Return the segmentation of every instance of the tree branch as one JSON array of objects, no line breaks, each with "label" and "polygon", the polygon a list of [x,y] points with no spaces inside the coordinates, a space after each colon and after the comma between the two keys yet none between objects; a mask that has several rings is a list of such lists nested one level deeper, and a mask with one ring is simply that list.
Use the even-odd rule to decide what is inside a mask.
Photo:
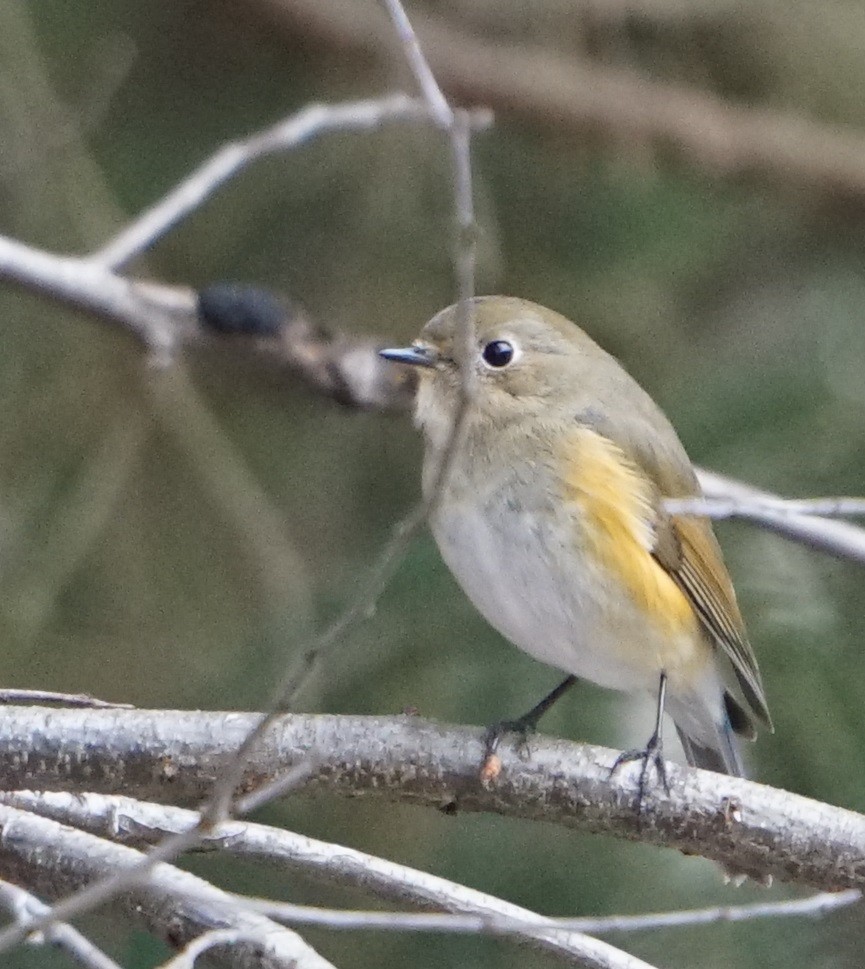
[{"label": "tree branch", "polygon": [[[229,949],[215,950],[212,956],[229,969],[332,969],[332,965],[307,946],[298,936],[259,914],[240,909],[236,900],[198,877],[160,862],[148,871],[145,880],[126,885],[122,894],[111,901],[120,904],[132,918],[174,945],[182,945],[203,932],[228,926],[244,936]],[[117,872],[140,868],[144,859],[140,852],[4,805],[0,809],[0,869],[4,877],[24,885],[41,896],[54,899]],[[0,930],[0,953],[25,938],[38,919]]]},{"label": "tree branch", "polygon": [[[620,149],[622,144],[673,146],[688,164],[725,175],[758,172],[824,192],[865,197],[865,136],[858,131],[767,108],[748,108],[700,90],[654,80],[552,49],[478,36],[456,28],[442,18],[418,13],[412,18],[429,63],[444,91],[464,103],[479,104],[555,128],[558,134],[565,128],[580,136],[600,135]],[[273,21],[305,37],[313,36],[334,47],[389,54],[392,43],[391,31],[376,5],[355,0],[255,0]]]},{"label": "tree branch", "polygon": [[[758,919],[795,917],[818,918],[861,901],[862,895],[858,890],[851,889],[840,892],[822,892],[805,898],[698,909],[686,909],[637,915],[620,915],[550,919],[550,926],[556,930],[578,929],[596,934],[645,932],[726,922],[754,921]],[[410,913],[329,909],[262,899],[250,899],[244,896],[244,900],[253,905],[255,910],[283,924],[295,926],[314,925],[339,930],[354,930],[465,933],[473,934],[489,932],[504,934],[509,926],[507,921],[491,921],[482,917],[462,914]]]},{"label": "tree branch", "polygon": [[[212,851],[320,879],[332,884],[358,888],[381,899],[453,914],[428,921],[422,916],[405,916],[409,928],[424,931],[490,931],[526,940],[568,961],[570,954],[587,956],[582,936],[568,937],[567,930],[592,933],[631,932],[777,917],[818,917],[858,902],[862,893],[854,889],[770,902],[622,916],[548,918],[489,895],[433,875],[338,844],[324,842],[286,830],[250,822],[233,820],[219,825],[200,839],[195,851]],[[190,810],[110,795],[16,791],[0,793],[0,802],[86,830],[93,834],[141,849],[196,826],[198,815]],[[328,924],[334,927],[363,927],[363,915],[378,916],[369,918],[370,928],[386,927],[384,920],[398,913],[337,913],[332,920],[316,918],[317,909],[247,899],[257,910],[277,920],[295,920],[301,924]],[[556,932],[538,931],[553,926]]]},{"label": "tree branch", "polygon": [[704,469],[698,469],[700,484],[707,498],[714,499],[728,499],[750,505],[750,511],[747,517],[749,521],[777,534],[817,550],[865,565],[865,529],[844,522],[801,513],[765,507],[765,502],[782,501],[778,496],[721,474]]},{"label": "tree branch", "polygon": [[191,289],[167,286],[126,278],[89,259],[57,255],[33,248],[7,237],[0,236],[0,278],[16,283],[26,289],[90,314],[119,324],[128,330],[146,347],[158,353],[167,354],[189,339],[196,328],[196,295]]},{"label": "tree branch", "polygon": [[[72,926],[65,923],[55,923],[43,932],[29,938],[30,942],[34,944],[47,943],[66,953],[73,960],[85,969],[121,969],[118,963],[111,959]],[[16,885],[0,880],[0,905],[9,910],[18,920],[27,921],[44,916],[51,910],[33,895]]]},{"label": "tree branch", "polygon": [[[735,870],[829,890],[864,887],[865,879],[865,816],[741,779],[670,765],[671,794],[654,790],[648,817],[636,811],[634,772],[623,769],[609,776],[616,754],[608,749],[541,738],[533,739],[531,759],[526,763],[507,747],[501,751],[502,769],[497,780],[484,789],[477,778],[484,751],[480,729],[450,727],[410,717],[279,716],[247,761],[241,784],[244,792],[268,782],[315,751],[319,766],[302,790],[322,790],[419,804],[554,822],[570,827],[670,847],[709,858]],[[132,793],[143,799],[197,805],[203,801],[261,715],[256,714],[112,710],[43,710],[6,707],[0,742],[0,766],[6,788]]]},{"label": "tree branch", "polygon": [[[166,195],[127,226],[92,256],[92,260],[107,269],[117,270],[151,246],[198,208],[224,184],[254,162],[266,156],[295,149],[324,134],[353,131],[360,132],[378,129],[390,123],[428,123],[437,117],[426,101],[398,94],[385,97],[333,105],[313,104],[269,127],[240,140],[226,143]],[[478,112],[473,115],[472,122],[481,128],[490,122],[489,112]]]},{"label": "tree branch", "polygon": [[[423,908],[470,915],[481,925],[475,929],[521,940],[550,954],[566,964],[577,964],[595,969],[649,969],[646,964],[602,942],[568,930],[546,931],[555,921],[466,886],[340,845],[320,841],[292,832],[248,822],[230,821],[220,824],[202,838],[196,849],[214,851],[255,862],[261,862],[292,873],[301,872],[331,883],[354,887],[388,900]],[[199,817],[195,812],[179,808],[135,801],[128,797],[87,794],[21,792],[0,793],[3,802],[132,846],[145,847],[194,827]]]}]

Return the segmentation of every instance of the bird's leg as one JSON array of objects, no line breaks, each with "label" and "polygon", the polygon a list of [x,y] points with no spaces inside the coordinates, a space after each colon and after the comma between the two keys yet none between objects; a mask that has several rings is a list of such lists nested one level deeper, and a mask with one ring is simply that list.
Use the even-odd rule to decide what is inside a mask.
[{"label": "bird's leg", "polygon": [[669,783],[663,756],[662,731],[667,679],[666,674],[662,672],[660,676],[655,727],[644,749],[634,749],[619,754],[610,771],[610,777],[625,763],[641,760],[642,764],[639,778],[637,808],[640,814],[643,810],[647,794],[650,764],[654,764],[658,777],[669,795]]},{"label": "bird's leg", "polygon": [[577,676],[569,675],[553,690],[525,714],[513,720],[504,720],[490,726],[484,734],[485,756],[486,760],[496,751],[503,736],[508,733],[517,733],[519,737],[518,746],[524,750],[527,746],[527,738],[530,733],[536,731],[539,720],[555,702],[577,682]]}]

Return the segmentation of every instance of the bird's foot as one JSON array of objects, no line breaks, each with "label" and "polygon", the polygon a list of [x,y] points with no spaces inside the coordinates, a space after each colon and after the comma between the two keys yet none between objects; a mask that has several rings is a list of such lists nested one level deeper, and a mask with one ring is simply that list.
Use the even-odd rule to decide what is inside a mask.
[{"label": "bird's foot", "polygon": [[663,755],[662,741],[659,733],[655,732],[650,738],[645,748],[626,751],[619,754],[610,770],[610,777],[621,767],[628,762],[638,761],[642,762],[639,776],[637,802],[637,813],[642,814],[646,808],[647,796],[650,789],[649,778],[652,765],[666,793],[670,794],[670,786]]},{"label": "bird's foot", "polygon": [[495,754],[503,736],[508,733],[518,734],[517,751],[522,759],[527,759],[529,754],[528,737],[537,730],[540,719],[559,698],[578,682],[574,675],[568,675],[560,684],[524,715],[512,720],[504,720],[490,726],[484,734],[485,756],[485,764]]},{"label": "bird's foot", "polygon": [[485,757],[484,758],[485,764],[496,753],[503,738],[508,734],[516,734],[516,750],[521,759],[526,760],[530,756],[529,736],[537,730],[537,722],[539,718],[527,715],[511,720],[503,720],[489,726],[484,733],[483,740]]},{"label": "bird's foot", "polygon": [[521,759],[528,760],[530,753],[528,737],[537,730],[538,723],[547,710],[578,681],[574,675],[568,675],[560,684],[524,715],[512,720],[503,720],[487,728],[483,738],[485,754],[480,773],[481,782],[486,786],[491,783],[498,777],[501,770],[501,760],[496,753],[503,736],[509,733],[515,733],[517,737],[516,749]]}]

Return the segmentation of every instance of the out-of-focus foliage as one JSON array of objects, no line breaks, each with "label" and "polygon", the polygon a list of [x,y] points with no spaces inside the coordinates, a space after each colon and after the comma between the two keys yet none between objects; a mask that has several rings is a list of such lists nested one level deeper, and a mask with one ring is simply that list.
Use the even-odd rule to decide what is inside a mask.
[{"label": "out-of-focus foliage", "polygon": [[[418,492],[419,445],[407,419],[358,414],[217,359],[155,372],[125,334],[8,289],[0,294],[3,334],[0,375],[0,677],[4,684],[80,691],[154,707],[248,708],[262,702],[277,671],[345,602]],[[865,470],[865,292],[863,204],[813,196],[768,174],[724,182],[644,145],[591,143],[504,112],[476,150],[482,292],[508,292],[541,301],[576,319],[622,360],[668,411],[695,460],[784,494],[862,493]],[[309,102],[369,96],[409,83],[395,44],[390,61],[336,49],[271,20],[265,2],[40,2],[0,4],[0,232],[58,251],[82,252],[104,240],[220,144]],[[394,129],[367,136],[335,137],[260,164],[224,190],[134,268],[136,272],[191,285],[226,279],[254,281],[284,290],[328,325],[405,340],[453,295],[449,166],[440,136],[423,130]],[[490,39],[523,40],[727,96],[865,128],[865,8],[838,0],[809,4],[762,0],[640,0],[627,4],[432,0],[410,6]],[[751,758],[754,775],[774,784],[858,810],[864,809],[865,573],[740,525],[719,528],[762,667],[778,732],[760,738]],[[624,912],[750,900],[753,888],[731,894],[707,862],[543,826],[346,802],[300,801],[268,810],[267,819],[437,872],[551,914]],[[425,536],[415,544],[373,617],[354,631],[308,685],[301,705],[316,711],[391,713],[413,704],[426,716],[481,724],[525,710],[558,676],[502,643],[472,611]],[[622,940],[636,953],[664,967],[861,966],[861,917],[849,912],[824,923],[726,925]],[[310,933],[309,939],[340,966],[542,966],[545,958],[490,940]],[[585,686],[562,702],[543,725],[549,731],[617,746],[646,739],[650,707]],[[197,861],[194,866],[220,881],[295,900],[370,904],[352,893]],[[132,934],[106,943],[125,965],[141,969],[160,960],[160,950]],[[40,951],[3,957],[13,969],[66,964]]]}]

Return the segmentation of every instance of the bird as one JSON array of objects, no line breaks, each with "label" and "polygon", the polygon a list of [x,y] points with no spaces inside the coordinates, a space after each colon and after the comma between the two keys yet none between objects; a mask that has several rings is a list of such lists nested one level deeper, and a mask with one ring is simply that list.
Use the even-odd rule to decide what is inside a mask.
[{"label": "bird", "polygon": [[[755,739],[758,723],[773,730],[760,672],[712,524],[706,517],[668,513],[663,500],[701,496],[701,489],[690,459],[667,417],[623,366],[574,323],[552,310],[514,296],[477,296],[435,314],[411,346],[380,350],[382,358],[415,368],[417,379],[414,416],[425,440],[422,480],[432,533],[446,565],[481,615],[506,639],[536,659],[568,674],[565,680],[525,716],[502,726],[533,730],[541,714],[578,679],[627,693],[648,693],[657,701],[654,728],[645,748],[620,754],[611,770],[640,759],[638,806],[648,795],[651,765],[669,790],[663,758],[662,726],[665,710],[672,718],[689,765],[735,776],[746,776],[737,738]],[[469,344],[461,321],[467,312],[471,324]],[[452,435],[460,414],[460,435]],[[465,372],[472,376],[466,395]]]}]

